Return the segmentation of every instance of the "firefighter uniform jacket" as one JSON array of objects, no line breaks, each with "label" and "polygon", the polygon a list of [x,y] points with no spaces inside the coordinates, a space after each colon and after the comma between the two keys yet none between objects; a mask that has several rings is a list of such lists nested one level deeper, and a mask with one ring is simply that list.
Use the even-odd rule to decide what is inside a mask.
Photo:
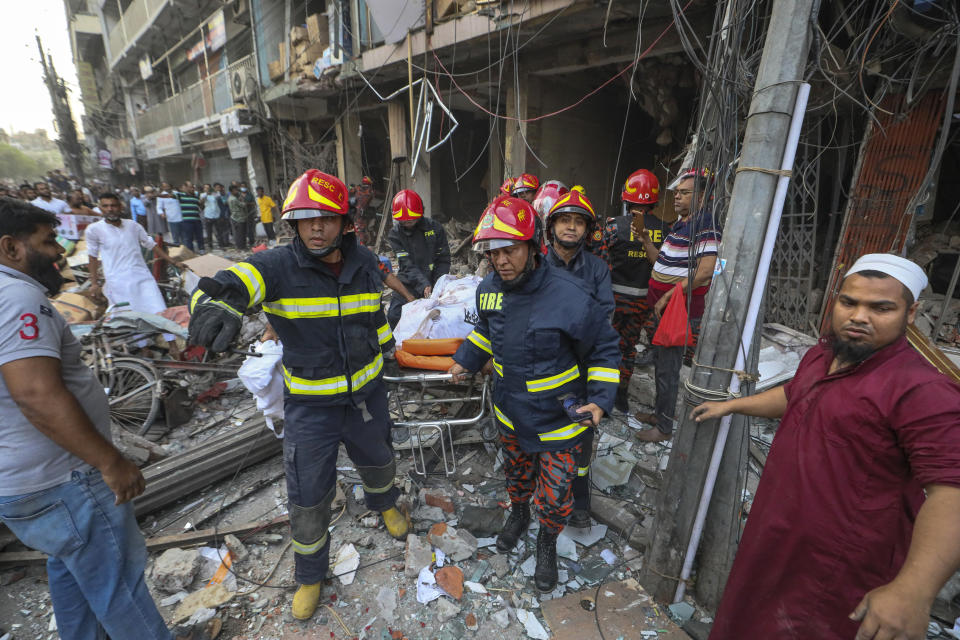
[{"label": "firefighter uniform jacket", "polygon": [[405,286],[418,297],[422,297],[424,289],[429,286],[433,286],[440,277],[449,273],[451,260],[449,247],[445,231],[439,223],[423,216],[412,228],[408,229],[399,224],[395,223],[389,234],[388,239],[399,263],[397,276]]},{"label": "firefighter uniform jacket", "polygon": [[[381,375],[383,360],[382,351],[393,349],[393,337],[381,305],[382,279],[376,255],[357,243],[354,234],[347,234],[341,247],[343,262],[339,277],[324,263],[310,255],[298,237],[291,244],[260,252],[228,269],[217,273],[215,279],[229,289],[213,301],[239,312],[260,304],[283,345],[283,367],[287,399],[319,406],[361,405]],[[208,299],[199,289],[192,296],[191,309]]]},{"label": "firefighter uniform jacket", "polygon": [[494,412],[501,430],[518,438],[521,448],[527,452],[566,450],[576,444],[590,427],[571,421],[561,404],[561,397],[573,393],[583,405],[592,401],[609,414],[612,409],[619,378],[619,337],[612,328],[606,312],[583,290],[583,283],[565,271],[552,267],[543,259],[527,281],[515,289],[505,290],[499,276],[492,272],[477,287],[478,322],[454,356],[454,360],[468,370],[478,371],[492,355],[496,382],[494,389]]},{"label": "firefighter uniform jacket", "polygon": [[[634,237],[632,226],[632,215],[628,214],[614,218],[610,218],[602,234],[602,242],[594,246],[594,252],[610,265],[613,292],[622,296],[645,298],[652,269],[652,265],[640,240]],[[669,230],[670,225],[648,211],[644,216],[644,226],[655,247],[659,248],[663,243]]]},{"label": "firefighter uniform jacket", "polygon": [[583,281],[587,291],[601,307],[608,318],[612,318],[615,309],[610,270],[608,266],[603,260],[581,247],[569,263],[565,263],[551,245],[547,253],[547,260],[551,266],[568,272]]}]

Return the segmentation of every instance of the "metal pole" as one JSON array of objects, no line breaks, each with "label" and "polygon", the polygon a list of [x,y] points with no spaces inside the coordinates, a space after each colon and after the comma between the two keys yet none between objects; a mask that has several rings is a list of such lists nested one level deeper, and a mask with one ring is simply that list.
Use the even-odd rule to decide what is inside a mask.
[{"label": "metal pole", "polygon": [[[774,0],[762,56],[743,140],[742,152],[725,223],[722,257],[727,261],[723,272],[715,278],[709,293],[692,378],[692,386],[716,390],[728,390],[741,343],[747,310],[760,264],[760,255],[775,199],[777,184],[798,90],[809,53],[809,27],[813,0]],[[681,572],[684,554],[692,533],[717,433],[713,423],[698,424],[685,415],[678,415],[679,427],[676,432],[664,483],[657,500],[657,512],[644,569],[644,586],[659,600],[671,602],[676,593],[677,577]]]},{"label": "metal pole", "polygon": [[[789,174],[779,176],[772,213],[768,225],[762,248],[759,269],[750,299],[740,348],[737,353],[734,369],[741,370],[746,369],[747,356],[752,344],[760,313],[760,307],[766,287],[771,259],[779,228],[790,179]],[[711,500],[730,427],[732,416],[728,415],[722,418],[710,461],[707,477],[698,507],[690,540],[688,544],[680,577],[673,602],[680,602],[683,598],[687,580],[690,576],[694,559],[699,546],[708,508]],[[798,92],[787,145],[780,168],[785,173],[792,169],[811,85],[803,83]],[[731,377],[729,392],[732,397],[739,393],[741,384],[739,377]]]},{"label": "metal pole", "polygon": [[407,40],[408,86],[409,108],[410,138],[411,150],[415,140],[414,103],[412,88],[413,83],[412,76],[412,51],[411,32],[408,30]]}]

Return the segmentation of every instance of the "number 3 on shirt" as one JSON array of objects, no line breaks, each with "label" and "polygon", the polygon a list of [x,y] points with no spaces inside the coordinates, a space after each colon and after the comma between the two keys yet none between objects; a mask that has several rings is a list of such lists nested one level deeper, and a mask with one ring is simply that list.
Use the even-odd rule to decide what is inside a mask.
[{"label": "number 3 on shirt", "polygon": [[37,338],[39,334],[39,328],[37,324],[37,316],[31,313],[25,313],[20,316],[20,320],[24,322],[24,326],[19,332],[20,337],[25,340],[33,340]]}]

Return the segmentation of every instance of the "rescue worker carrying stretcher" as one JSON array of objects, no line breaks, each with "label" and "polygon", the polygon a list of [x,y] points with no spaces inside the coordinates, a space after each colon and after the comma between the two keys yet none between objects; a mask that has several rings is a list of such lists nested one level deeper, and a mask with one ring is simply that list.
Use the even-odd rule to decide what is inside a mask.
[{"label": "rescue worker carrying stretcher", "polygon": [[[614,298],[611,286],[610,270],[605,262],[585,249],[584,244],[596,225],[596,218],[593,207],[580,186],[575,186],[571,190],[557,199],[546,217],[545,225],[548,244],[546,260],[549,265],[572,274],[579,279],[584,289],[601,309],[608,320],[614,315]],[[573,483],[574,506],[569,522],[570,526],[588,529],[591,525],[589,512],[590,498],[590,462],[593,456],[593,429],[588,429],[584,435],[583,447],[577,470],[577,476]]]},{"label": "rescue worker carrying stretcher", "polygon": [[495,376],[494,411],[500,430],[506,479],[512,510],[495,544],[503,552],[511,550],[529,527],[531,496],[540,515],[535,582],[541,592],[551,592],[557,584],[556,541],[572,511],[572,488],[586,435],[611,408],[619,378],[617,339],[605,313],[586,292],[583,283],[566,272],[550,266],[537,249],[535,213],[529,204],[517,198],[499,197],[486,209],[474,234],[474,249],[487,254],[496,272],[487,275],[477,288],[478,323],[453,357],[455,363],[449,370],[456,380],[481,369],[491,357]]},{"label": "rescue worker carrying stretcher", "polygon": [[341,441],[361,476],[367,508],[381,512],[390,536],[404,540],[409,525],[395,506],[399,491],[394,485],[395,467],[386,392],[381,373],[385,352],[392,352],[394,340],[381,306],[382,280],[375,255],[357,243],[354,233],[343,234],[348,224],[348,190],[340,179],[311,168],[292,184],[283,205],[282,219],[289,221],[298,233],[290,244],[263,251],[210,278],[203,278],[191,301],[190,341],[218,352],[228,349],[239,331],[244,310],[260,304],[283,345],[283,369],[285,385],[284,463],[298,588],[292,603],[293,618],[308,619],[316,608],[329,563],[331,505],[335,495],[337,456]]},{"label": "rescue worker carrying stretcher", "polygon": [[613,326],[620,336],[620,349],[622,358],[620,366],[620,385],[617,391],[615,407],[620,412],[629,413],[628,390],[635,364],[636,350],[648,312],[647,298],[648,284],[657,251],[663,242],[669,225],[652,213],[659,199],[659,181],[653,173],[641,168],[627,178],[621,195],[624,209],[623,215],[609,219],[604,231],[595,233],[594,251],[610,265],[613,294],[616,306],[613,318]]},{"label": "rescue worker carrying stretcher", "polygon": [[[429,298],[438,279],[450,271],[451,256],[446,234],[442,225],[424,215],[424,206],[421,198],[414,190],[404,189],[395,194],[392,204],[392,214],[395,224],[389,234],[388,239],[398,261],[398,278],[416,297]],[[401,317],[402,307],[407,301],[396,298],[391,300],[387,316],[391,327],[396,327]]]}]

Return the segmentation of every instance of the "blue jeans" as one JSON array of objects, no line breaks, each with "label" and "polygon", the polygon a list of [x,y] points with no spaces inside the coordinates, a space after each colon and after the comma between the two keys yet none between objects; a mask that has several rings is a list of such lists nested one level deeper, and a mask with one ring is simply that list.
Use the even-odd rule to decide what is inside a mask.
[{"label": "blue jeans", "polygon": [[189,250],[194,251],[196,246],[200,252],[204,252],[205,248],[202,223],[200,219],[184,219],[180,224],[180,231],[182,238],[182,242]]},{"label": "blue jeans", "polygon": [[144,570],[147,558],[146,544],[135,520],[132,502],[116,507],[114,494],[103,481],[98,471],[83,473],[75,471],[70,481],[48,489],[25,495],[0,497],[0,520],[26,545],[49,555],[47,566],[49,586],[59,633],[62,640],[103,640],[108,634],[111,640],[170,640],[171,636],[144,582]]},{"label": "blue jeans", "polygon": [[181,228],[182,222],[169,222],[168,220],[168,224],[172,238],[172,244],[178,246],[182,244],[182,239]]}]

